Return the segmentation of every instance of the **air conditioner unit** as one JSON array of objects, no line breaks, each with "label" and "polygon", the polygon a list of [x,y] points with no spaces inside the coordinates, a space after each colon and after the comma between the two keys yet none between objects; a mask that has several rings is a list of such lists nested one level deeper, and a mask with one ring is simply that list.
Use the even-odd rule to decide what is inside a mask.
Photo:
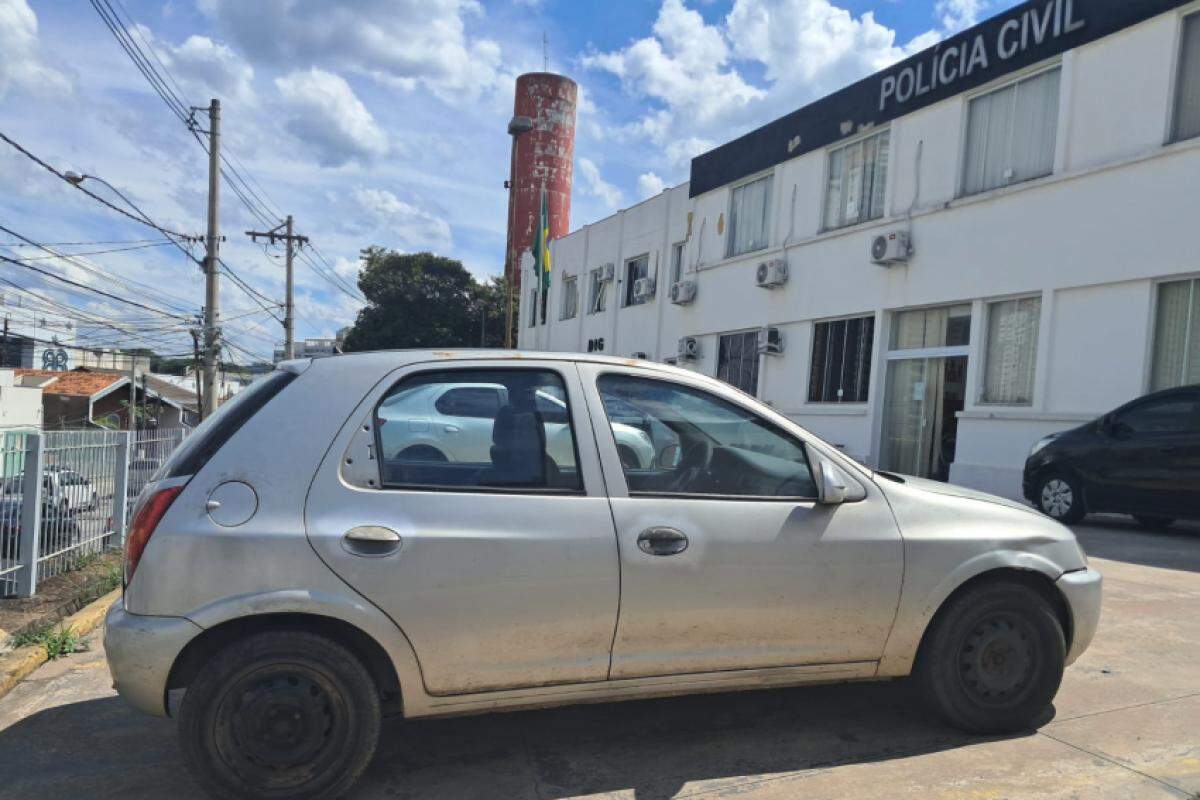
[{"label": "air conditioner unit", "polygon": [[670,295],[671,302],[678,305],[684,305],[692,303],[695,299],[697,293],[698,283],[694,280],[682,280],[672,284]]},{"label": "air conditioner unit", "polygon": [[908,233],[902,230],[896,230],[875,236],[872,240],[870,252],[871,259],[874,263],[882,265],[905,262],[913,253]]},{"label": "air conditioner unit", "polygon": [[679,340],[677,352],[677,357],[679,361],[693,361],[698,359],[701,353],[699,340],[695,337],[683,337]]},{"label": "air conditioner unit", "polygon": [[600,268],[600,280],[608,282],[612,282],[615,274],[615,267],[613,263],[609,262],[610,263],[603,264]]},{"label": "air conditioner unit", "polygon": [[786,261],[779,259],[768,260],[758,265],[755,278],[757,286],[764,288],[774,288],[784,285],[788,278],[788,267]]},{"label": "air conditioner unit", "polygon": [[784,348],[781,331],[776,327],[765,327],[758,330],[757,351],[762,354],[777,355],[782,353]]},{"label": "air conditioner unit", "polygon": [[649,299],[653,297],[655,292],[655,283],[653,279],[648,277],[636,279],[633,284],[633,293],[635,300],[641,301]]},{"label": "air conditioner unit", "polygon": [[649,356],[647,352],[641,351],[636,351],[630,354],[630,358],[641,360],[648,360]]}]

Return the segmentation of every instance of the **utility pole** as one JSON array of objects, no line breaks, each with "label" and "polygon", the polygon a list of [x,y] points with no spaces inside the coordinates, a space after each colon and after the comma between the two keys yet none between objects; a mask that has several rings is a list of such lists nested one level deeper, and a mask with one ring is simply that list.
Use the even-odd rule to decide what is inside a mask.
[{"label": "utility pole", "polygon": [[204,421],[205,415],[201,387],[201,359],[199,345],[199,336],[197,330],[193,329],[190,331],[193,342],[194,354],[194,366],[195,386],[197,405],[197,411],[200,421]]},{"label": "utility pole", "polygon": [[137,398],[136,354],[132,352],[128,353],[130,359],[129,370],[130,391],[129,400],[129,431],[132,433],[136,431],[137,411]]},{"label": "utility pole", "polygon": [[[246,231],[246,235],[250,236],[255,243],[261,237],[269,239],[272,245],[278,240],[284,242],[286,247],[286,287],[284,328],[285,332],[284,360],[295,358],[294,319],[294,255],[297,245],[302,246],[308,243],[308,237],[294,234],[293,216],[289,214],[284,222],[267,232]],[[284,232],[279,232],[282,227]]]},{"label": "utility pole", "polygon": [[204,314],[203,393],[201,416],[205,417],[214,412],[217,404],[217,359],[219,339],[218,323],[219,319],[219,222],[218,218],[220,173],[220,100],[213,98],[208,109],[209,123],[209,176],[205,266],[206,290]]}]

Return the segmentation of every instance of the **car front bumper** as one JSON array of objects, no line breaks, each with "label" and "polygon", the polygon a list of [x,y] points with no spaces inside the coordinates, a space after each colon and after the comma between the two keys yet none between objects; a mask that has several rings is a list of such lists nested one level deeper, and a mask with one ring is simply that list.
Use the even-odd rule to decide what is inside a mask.
[{"label": "car front bumper", "polygon": [[1057,584],[1068,604],[1072,618],[1073,635],[1069,650],[1066,656],[1066,664],[1071,664],[1085,651],[1094,637],[1100,617],[1102,586],[1102,578],[1099,572],[1089,568],[1063,574],[1058,580]]},{"label": "car front bumper", "polygon": [[109,668],[117,691],[126,702],[137,710],[156,716],[167,716],[166,689],[171,669],[182,649],[203,630],[185,618],[136,615],[125,611],[123,599],[113,604],[106,617],[104,643]]}]

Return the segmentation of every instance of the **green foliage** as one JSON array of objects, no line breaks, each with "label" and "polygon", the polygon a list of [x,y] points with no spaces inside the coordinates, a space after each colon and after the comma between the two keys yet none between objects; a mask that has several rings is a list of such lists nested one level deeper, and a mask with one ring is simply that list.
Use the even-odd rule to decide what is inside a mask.
[{"label": "green foliage", "polygon": [[504,279],[492,279],[483,283],[477,282],[459,261],[424,252],[404,254],[371,246],[362,252],[363,265],[357,284],[370,303],[360,313],[345,342],[346,352],[384,349],[503,346],[506,292]]},{"label": "green foliage", "polygon": [[15,648],[40,644],[45,646],[50,660],[75,652],[80,642],[80,638],[71,627],[60,624],[57,629],[50,625],[12,637],[12,644]]},{"label": "green foliage", "polygon": [[106,594],[122,585],[123,577],[123,569],[121,564],[117,563],[109,566],[104,572],[101,577],[100,588],[100,595]]}]

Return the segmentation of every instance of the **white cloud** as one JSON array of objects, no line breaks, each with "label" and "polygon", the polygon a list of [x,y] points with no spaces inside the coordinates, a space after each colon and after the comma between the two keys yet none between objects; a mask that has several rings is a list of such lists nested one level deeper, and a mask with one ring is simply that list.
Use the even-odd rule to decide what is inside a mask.
[{"label": "white cloud", "polygon": [[989,4],[986,0],[939,0],[935,5],[935,13],[938,17],[944,32],[948,35],[972,26],[978,23]]},{"label": "white cloud", "polygon": [[[637,40],[621,50],[586,55],[583,64],[616,75],[626,93],[652,100],[636,120],[618,129],[627,138],[646,138],[661,148],[667,164],[679,168],[698,153],[893,63],[936,42],[941,37],[933,30],[898,44],[895,31],[876,21],[871,11],[857,17],[829,0],[735,0],[727,16],[711,25],[681,0],[663,0],[650,37]],[[982,7],[982,0],[941,0],[965,14]],[[746,75],[762,75],[758,82]]]},{"label": "white cloud", "polygon": [[580,157],[577,161],[577,173],[583,180],[583,184],[580,188],[584,193],[599,198],[610,211],[619,207],[623,202],[623,195],[619,188],[604,180],[597,165],[588,158]]},{"label": "white cloud", "polygon": [[367,162],[389,151],[387,137],[343,77],[314,67],[306,72],[295,72],[276,79],[275,83],[288,116],[286,127],[292,134],[312,147],[321,166],[341,166],[351,161]]},{"label": "white cloud", "polygon": [[45,65],[38,54],[38,19],[25,0],[0,0],[0,98],[13,88],[39,93],[65,93],[71,90],[70,82],[63,74]]},{"label": "white cloud", "polygon": [[175,75],[184,82],[185,87],[194,88],[195,96],[206,98],[213,96],[246,104],[256,102],[252,85],[254,73],[253,68],[227,46],[204,36],[192,35],[179,46],[168,46],[162,49],[170,67]]},{"label": "white cloud", "polygon": [[665,186],[663,179],[653,172],[647,172],[638,176],[637,184],[639,197],[642,199],[650,198],[659,194],[664,190]]},{"label": "white cloud", "polygon": [[420,85],[447,100],[471,100],[496,83],[501,65],[501,50],[497,42],[468,34],[467,19],[483,17],[483,8],[477,0],[360,0],[333,4],[323,0],[264,0],[255,3],[242,0],[203,0],[200,7],[215,18],[250,58],[278,65],[306,64],[370,75],[392,86],[411,91]]},{"label": "white cloud", "polygon": [[[388,190],[360,188],[353,189],[351,197],[368,220],[381,232],[389,236],[391,241],[386,244],[391,247],[393,242],[407,249],[428,248],[435,249],[448,247],[451,242],[451,229],[447,221],[429,212],[401,200]],[[339,273],[349,264],[338,263]]]}]

